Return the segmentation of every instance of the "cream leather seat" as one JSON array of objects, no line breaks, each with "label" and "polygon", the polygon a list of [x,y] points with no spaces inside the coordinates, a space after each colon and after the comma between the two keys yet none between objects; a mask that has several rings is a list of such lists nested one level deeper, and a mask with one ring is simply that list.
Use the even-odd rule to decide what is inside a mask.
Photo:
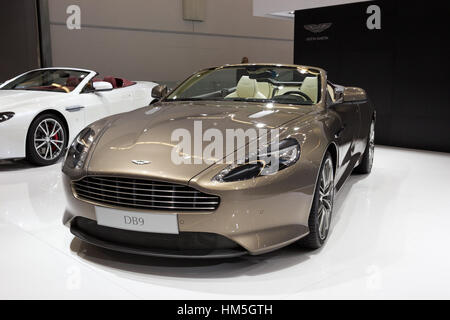
[{"label": "cream leather seat", "polygon": [[272,85],[267,82],[257,82],[257,87],[258,91],[262,94],[267,98],[268,98],[272,97],[273,87]]},{"label": "cream leather seat", "polygon": [[334,90],[332,86],[328,84],[327,87],[328,92],[331,98],[332,102],[335,102],[335,94]]},{"label": "cream leather seat", "polygon": [[284,86],[279,89],[276,93],[276,97],[284,94],[290,91],[300,91],[308,95],[314,103],[317,103],[318,93],[318,78],[316,77],[306,77],[303,81],[301,86],[300,88],[293,86]]},{"label": "cream leather seat", "polygon": [[236,98],[234,97],[243,98],[250,98],[267,99],[267,97],[259,91],[258,84],[256,80],[255,79],[251,79],[247,76],[242,76],[238,84],[235,92],[227,96],[226,98]]},{"label": "cream leather seat", "polygon": [[304,93],[310,97],[312,101],[316,103],[317,102],[318,94],[318,78],[316,77],[306,77],[303,82],[301,86],[300,91]]}]

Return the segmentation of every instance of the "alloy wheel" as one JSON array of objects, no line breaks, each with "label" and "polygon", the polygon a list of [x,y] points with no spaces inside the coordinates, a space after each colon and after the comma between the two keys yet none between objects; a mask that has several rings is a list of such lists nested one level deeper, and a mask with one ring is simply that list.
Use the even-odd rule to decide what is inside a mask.
[{"label": "alloy wheel", "polygon": [[373,121],[370,128],[369,141],[369,158],[370,164],[372,164],[374,160],[375,146],[375,124]]},{"label": "alloy wheel", "polygon": [[57,159],[61,154],[64,148],[65,140],[64,130],[61,124],[56,120],[51,118],[47,118],[40,122],[35,131],[34,136],[34,146],[37,153],[43,160],[51,161]]},{"label": "alloy wheel", "polygon": [[327,238],[328,232],[331,224],[331,220],[334,198],[334,172],[332,160],[329,157],[325,162],[323,168],[320,179],[319,191],[319,195],[318,224],[319,224],[318,228],[319,238],[323,241]]}]

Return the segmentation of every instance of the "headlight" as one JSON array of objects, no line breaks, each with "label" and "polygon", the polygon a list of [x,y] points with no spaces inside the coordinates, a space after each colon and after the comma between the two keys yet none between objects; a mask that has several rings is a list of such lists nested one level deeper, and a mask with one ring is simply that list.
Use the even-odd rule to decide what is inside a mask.
[{"label": "headlight", "polygon": [[65,164],[71,169],[81,169],[84,165],[88,152],[94,140],[95,135],[95,131],[88,127],[81,131],[79,135],[75,139],[69,149],[66,159]]},{"label": "headlight", "polygon": [[262,176],[272,175],[293,165],[300,159],[300,147],[296,139],[287,139],[280,142],[278,149],[273,151],[268,150],[264,153],[258,154],[256,161],[247,161],[243,164],[234,164],[230,165],[224,169],[217,175],[213,179],[213,181],[222,182],[234,182],[247,180]]},{"label": "headlight", "polygon": [[14,112],[0,112],[0,123],[4,122],[11,119],[15,114]]}]

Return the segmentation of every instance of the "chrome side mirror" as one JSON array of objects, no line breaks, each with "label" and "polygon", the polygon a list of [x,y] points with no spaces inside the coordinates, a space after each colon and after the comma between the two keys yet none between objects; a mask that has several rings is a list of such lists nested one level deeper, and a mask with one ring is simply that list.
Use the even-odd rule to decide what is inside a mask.
[{"label": "chrome side mirror", "polygon": [[346,87],[343,96],[343,101],[346,102],[362,102],[367,101],[367,95],[365,90],[360,88],[354,87]]},{"label": "chrome side mirror", "polygon": [[157,85],[152,89],[152,93],[151,94],[153,98],[157,99],[161,99],[167,95],[168,91],[168,89],[166,85]]},{"label": "chrome side mirror", "polygon": [[336,103],[340,103],[344,102],[344,99],[345,87],[340,86],[336,86],[334,91],[335,97],[335,99]]}]

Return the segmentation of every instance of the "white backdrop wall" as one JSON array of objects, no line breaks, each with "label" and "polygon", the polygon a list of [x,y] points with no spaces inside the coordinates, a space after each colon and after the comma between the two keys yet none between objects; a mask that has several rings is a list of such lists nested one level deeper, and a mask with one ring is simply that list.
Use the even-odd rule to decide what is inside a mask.
[{"label": "white backdrop wall", "polygon": [[[253,0],[207,0],[206,18],[204,22],[183,21],[182,16],[182,0],[79,0],[49,0],[51,35],[53,62],[54,66],[73,66],[93,69],[104,75],[115,75],[127,77],[134,80],[151,80],[165,82],[179,81],[200,68],[230,63],[239,63],[243,56],[248,56],[251,62],[268,62],[293,63],[293,21],[286,21],[253,16]],[[68,5],[78,5],[81,9],[81,30],[69,30],[66,25],[66,21],[69,16],[66,12]]]}]

